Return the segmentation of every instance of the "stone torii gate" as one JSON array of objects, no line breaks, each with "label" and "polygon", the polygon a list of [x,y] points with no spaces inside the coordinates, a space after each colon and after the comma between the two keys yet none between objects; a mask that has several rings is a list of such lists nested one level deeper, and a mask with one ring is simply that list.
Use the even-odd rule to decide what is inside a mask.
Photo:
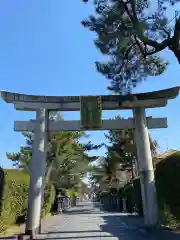
[{"label": "stone torii gate", "polygon": [[[158,220],[155,182],[154,181],[154,173],[150,148],[148,128],[167,128],[167,118],[158,118],[146,117],[145,108],[165,107],[167,104],[169,99],[173,99],[177,97],[179,93],[179,87],[176,87],[159,91],[121,96],[112,95],[94,96],[66,96],[62,97],[56,96],[42,96],[28,95],[9,92],[1,91],[1,97],[5,102],[14,104],[15,109],[26,111],[36,111],[36,119],[29,121],[15,121],[14,126],[14,131],[21,131],[34,132],[33,154],[32,158],[28,202],[28,216],[26,224],[26,233],[34,238],[40,223],[42,194],[43,192],[43,180],[45,172],[46,162],[47,140],[47,132],[66,131],[91,130],[109,130],[134,129],[138,160],[141,184],[141,188],[143,204],[144,218],[145,224],[149,226],[154,226],[158,224]],[[50,121],[48,115],[49,111],[81,111],[81,121]],[[101,110],[118,110],[121,109],[133,109],[133,118],[128,119],[110,120],[101,120]]]}]

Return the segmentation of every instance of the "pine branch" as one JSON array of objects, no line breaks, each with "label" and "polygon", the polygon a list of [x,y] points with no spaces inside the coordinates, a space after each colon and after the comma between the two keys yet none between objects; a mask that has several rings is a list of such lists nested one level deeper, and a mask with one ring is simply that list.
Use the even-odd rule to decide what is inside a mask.
[{"label": "pine branch", "polygon": [[121,0],[122,4],[123,4],[124,8],[133,24],[134,28],[135,28],[137,35],[142,42],[146,45],[148,45],[154,48],[155,48],[155,52],[157,52],[161,51],[170,45],[172,41],[172,37],[171,39],[169,34],[168,37],[168,38],[164,40],[160,43],[145,36],[139,23],[139,22],[135,9],[135,2],[132,0],[130,0],[133,12],[133,14],[132,16],[129,10],[127,3],[122,0]]}]

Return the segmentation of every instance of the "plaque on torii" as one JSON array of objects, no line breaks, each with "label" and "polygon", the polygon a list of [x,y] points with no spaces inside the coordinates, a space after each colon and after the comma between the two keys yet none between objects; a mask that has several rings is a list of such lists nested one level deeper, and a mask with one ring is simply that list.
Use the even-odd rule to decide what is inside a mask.
[{"label": "plaque on torii", "polygon": [[93,130],[100,129],[102,125],[102,109],[101,96],[82,96],[84,97],[80,97],[80,129],[83,130]]}]

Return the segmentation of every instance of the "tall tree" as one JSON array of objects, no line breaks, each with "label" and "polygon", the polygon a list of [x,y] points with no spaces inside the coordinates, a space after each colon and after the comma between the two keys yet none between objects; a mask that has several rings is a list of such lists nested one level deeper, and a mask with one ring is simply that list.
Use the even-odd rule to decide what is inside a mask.
[{"label": "tall tree", "polygon": [[[114,131],[110,130],[108,134],[105,134],[105,137],[108,139],[109,143],[107,146],[108,151],[108,155],[117,160],[123,169],[130,170],[132,171],[132,176],[134,176],[134,170],[133,170],[136,164],[137,160],[136,143],[135,144],[134,134],[133,130],[129,129],[130,130],[122,130]],[[158,145],[157,141],[152,139],[152,137],[149,132],[149,139],[152,157],[154,158],[157,154],[157,149]],[[121,119],[121,117],[116,115],[115,119]]]},{"label": "tall tree", "polygon": [[[89,178],[92,185],[96,187],[100,187],[101,192],[110,188],[114,188],[118,189],[124,186],[126,183],[131,181],[135,176],[134,168],[136,162],[134,161],[136,157],[136,148],[134,140],[133,131],[131,130],[120,130],[116,131],[109,131],[105,136],[109,142],[106,146],[107,150],[106,157],[99,159],[97,166],[89,166]],[[149,136],[151,151],[153,158],[157,152],[157,142],[153,140],[150,133]],[[120,116],[117,116],[116,119],[120,119]]]},{"label": "tall tree", "polygon": [[89,169],[89,179],[93,187],[99,187],[101,191],[103,191],[109,188],[110,186],[113,171],[111,167],[112,167],[112,165],[110,166],[107,161],[107,159],[103,158],[103,161],[98,161],[98,165],[96,166],[91,166]]},{"label": "tall tree", "polygon": [[30,165],[32,157],[32,150],[33,138],[33,134],[31,133],[22,133],[26,140],[26,142],[25,146],[21,147],[19,152],[8,153],[8,151],[6,154],[7,158],[13,162],[13,166],[20,169],[23,169],[29,173],[30,173]]},{"label": "tall tree", "polygon": [[[126,93],[131,91],[133,87],[136,87],[138,83],[144,80],[149,76],[154,76],[162,74],[166,70],[168,62],[160,56],[160,52],[166,48],[173,52],[179,63],[180,63],[180,15],[178,11],[180,8],[176,4],[180,2],[179,0],[94,0],[94,4],[96,12],[94,15],[89,16],[89,20],[82,21],[83,25],[91,31],[95,32],[97,36],[95,44],[102,54],[108,55],[108,63],[96,62],[97,70],[107,77],[110,81],[109,89],[116,93]],[[171,6],[174,13],[173,19],[168,19],[170,8]],[[88,0],[83,1],[88,3]]]},{"label": "tall tree", "polygon": [[106,157],[98,161],[98,165],[96,166],[92,166],[90,170],[89,168],[89,178],[92,185],[96,187],[99,187],[101,191],[102,191],[106,190],[110,188],[114,188],[118,189],[128,182],[128,176],[125,172],[124,169],[121,168],[120,163],[120,159],[115,156],[114,156],[108,152]]},{"label": "tall tree", "polygon": [[[126,158],[127,154],[128,153],[132,154],[135,158],[136,156],[136,146],[134,138],[134,133],[133,129],[124,130],[124,129],[118,131],[110,130],[107,135],[106,133],[105,136],[109,141],[109,145],[106,147],[111,151],[112,151],[117,154],[123,156],[124,156],[125,153],[125,157],[123,158],[125,162],[124,163],[125,167],[129,165],[128,160],[129,162],[129,158]],[[149,139],[152,157],[156,156],[157,155],[157,151],[158,145],[157,141],[152,139],[152,137],[149,132]],[[119,116],[116,116],[115,119],[123,119]]]},{"label": "tall tree", "polygon": [[[86,151],[99,148],[102,145],[94,145],[90,142],[82,144],[79,140],[87,135],[83,132],[59,132],[55,133],[49,133],[49,144],[47,156],[46,167],[46,181],[50,181],[59,186],[64,187],[71,187],[81,182],[85,174],[86,174],[89,162],[93,161],[97,156],[89,157]],[[25,146],[21,147],[19,152],[15,153],[7,153],[7,158],[13,161],[13,165],[18,168],[22,168],[30,172],[30,165],[32,157],[33,135],[32,133],[23,133],[23,135],[26,139],[26,143]],[[63,120],[61,115],[54,113],[50,115],[51,120]]]}]

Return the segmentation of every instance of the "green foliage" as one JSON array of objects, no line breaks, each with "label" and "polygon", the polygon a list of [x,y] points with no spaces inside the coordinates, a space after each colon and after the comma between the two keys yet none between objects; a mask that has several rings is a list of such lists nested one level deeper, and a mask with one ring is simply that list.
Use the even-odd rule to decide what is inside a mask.
[{"label": "green foliage", "polygon": [[64,194],[70,197],[75,196],[79,195],[78,194],[78,192],[74,189],[59,188],[57,189],[58,193],[59,194],[64,195]]},{"label": "green foliage", "polygon": [[46,184],[44,192],[44,196],[43,211],[43,215],[41,216],[44,216],[51,212],[51,209],[54,203],[56,195],[55,187],[51,184]]},{"label": "green foliage", "polygon": [[9,225],[13,224],[17,221],[18,217],[22,215],[26,207],[27,201],[27,194],[29,183],[29,176],[25,172],[18,170],[4,170],[4,181],[3,192],[1,202],[2,206],[0,220],[0,232],[1,232],[6,229]]},{"label": "green foliage", "polygon": [[79,192],[77,192],[73,189],[67,189],[66,192],[67,196],[72,197],[80,195],[77,193]]},{"label": "green foliage", "polygon": [[167,157],[156,164],[156,179],[157,193],[160,211],[161,215],[163,219],[168,225],[173,225],[176,221],[176,227],[180,227],[180,208],[179,204],[180,200],[180,184],[179,186],[180,178],[180,152],[177,152]]},{"label": "green foliage", "polygon": [[180,64],[180,36],[179,32],[180,26],[180,18],[177,10],[175,11],[174,18],[169,20],[168,15],[168,11],[172,5],[174,11],[174,5],[180,1],[176,0],[149,0],[151,1],[143,0],[131,1],[119,0],[96,0],[94,3],[96,14],[89,16],[88,20],[82,22],[85,27],[96,33],[97,38],[94,42],[96,47],[100,50],[101,53],[108,56],[108,63],[96,62],[97,70],[108,78],[110,82],[109,90],[119,94],[130,92],[139,83],[151,76],[156,76],[162,74],[166,69],[168,63],[161,57],[159,53],[166,48],[172,51]]},{"label": "green foliage", "polygon": [[[134,134],[132,130],[120,130],[116,131],[109,131],[105,136],[109,142],[106,146],[107,150],[105,158],[99,160],[98,165],[90,168],[89,175],[92,185],[99,185],[102,191],[103,190],[114,187],[118,188],[122,188],[126,183],[131,181],[136,176],[137,168],[135,173],[137,155],[136,152],[136,148],[134,138]],[[156,141],[153,141],[151,135],[149,134],[150,145],[152,154],[152,156],[155,156],[158,145]],[[121,119],[121,116],[116,116],[115,119]]]},{"label": "green foliage", "polygon": [[[87,172],[89,162],[91,162],[97,157],[89,157],[86,151],[99,148],[103,145],[93,145],[90,141],[87,143],[80,143],[81,138],[89,137],[84,132],[80,131],[78,132],[58,132],[49,134],[49,150],[47,155],[46,174],[45,181],[47,182],[49,181],[58,187],[65,188],[73,188],[77,185],[81,183],[83,178]],[[29,168],[31,163],[32,157],[32,151],[33,137],[34,137],[32,133],[23,133],[23,135],[26,139],[26,145],[20,148],[20,151],[17,153],[7,153],[7,158],[13,162],[13,165],[30,173]],[[52,121],[63,120],[62,116],[58,112],[54,112],[50,114],[50,118]]]},{"label": "green foliage", "polygon": [[132,212],[131,213],[135,211],[139,213],[139,215],[143,216],[143,210],[142,201],[141,192],[140,179],[138,178],[136,179],[134,179],[132,183],[129,183],[126,185],[124,187],[121,191],[123,195],[123,196],[127,198],[127,208],[128,212]]},{"label": "green foliage", "polygon": [[[136,157],[136,149],[134,141],[133,131],[131,129],[129,130],[122,130],[114,131],[110,130],[107,135],[105,133],[105,136],[109,142],[109,145],[107,146],[108,152],[109,153],[107,153],[110,159],[114,160],[114,162],[119,162],[120,165],[121,163],[121,167],[125,169],[131,168],[133,159],[133,157]],[[116,116],[115,119],[123,119],[119,116]]]},{"label": "green foliage", "polygon": [[180,221],[172,214],[168,206],[166,205],[164,205],[162,210],[161,208],[159,211],[159,216],[161,221],[161,225],[162,224],[165,226],[167,226],[173,229],[179,229],[180,225]]},{"label": "green foliage", "polygon": [[19,169],[23,169],[29,173],[30,171],[29,172],[32,156],[32,150],[33,138],[33,134],[31,133],[22,133],[26,140],[26,146],[21,147],[19,152],[15,153],[6,153],[7,158],[13,162],[13,166],[19,168]]},{"label": "green foliage", "polygon": [[[157,196],[158,200],[159,212],[161,223],[170,227],[175,228],[180,228],[180,208],[179,204],[180,200],[180,184],[179,186],[180,178],[180,151],[167,157],[156,164],[155,181],[156,179]],[[138,212],[142,213],[142,204],[140,186],[140,180],[136,179],[133,184],[134,186],[130,185],[126,187],[125,195],[132,200],[134,198],[135,200],[133,204]]]},{"label": "green foliage", "polygon": [[[0,227],[0,232],[4,231],[7,228],[11,225],[14,224],[19,221],[19,218],[24,216],[26,212],[27,208],[28,189],[29,187],[29,174],[27,174],[27,172],[20,170],[4,169],[6,170],[1,170],[1,180],[3,179],[2,177],[4,174],[4,181],[1,181],[2,194],[0,202],[1,204]],[[52,204],[54,203],[55,195],[55,190],[53,186],[49,184],[45,187],[44,196],[43,216],[49,213],[51,209]]]}]

